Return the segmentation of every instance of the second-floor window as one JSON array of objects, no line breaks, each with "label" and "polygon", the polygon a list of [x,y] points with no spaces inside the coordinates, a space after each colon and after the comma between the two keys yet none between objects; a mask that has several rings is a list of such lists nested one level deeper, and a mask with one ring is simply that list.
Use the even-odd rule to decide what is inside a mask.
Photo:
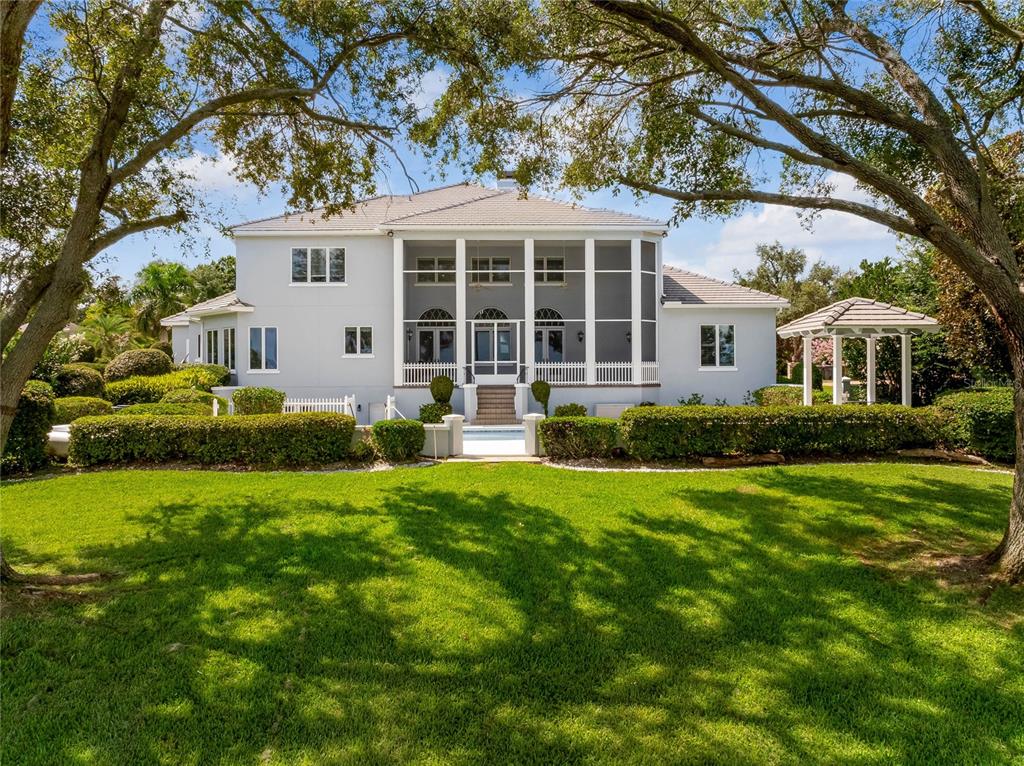
[{"label": "second-floor window", "polygon": [[249,371],[266,371],[277,370],[278,366],[277,353],[277,327],[249,327]]},{"label": "second-floor window", "polygon": [[307,248],[303,247],[291,249],[291,284],[344,283],[346,274],[345,259],[345,248]]},{"label": "second-floor window", "polygon": [[725,367],[735,367],[735,330],[734,325],[728,324],[700,325],[700,366],[704,368]]},{"label": "second-floor window", "polygon": [[556,257],[536,257],[534,266],[535,272],[535,282],[540,283],[565,283],[564,261],[564,257],[558,256]]},{"label": "second-floor window", "polygon": [[455,259],[446,257],[417,257],[416,262],[416,284],[453,284],[455,280]]},{"label": "second-floor window", "polygon": [[473,257],[471,263],[470,282],[474,284],[488,284],[493,283],[506,284],[511,282],[510,263],[510,257]]}]

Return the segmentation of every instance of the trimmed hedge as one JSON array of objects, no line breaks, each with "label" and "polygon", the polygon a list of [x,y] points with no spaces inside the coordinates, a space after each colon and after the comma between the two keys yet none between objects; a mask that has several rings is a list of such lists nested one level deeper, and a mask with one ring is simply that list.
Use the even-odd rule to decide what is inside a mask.
[{"label": "trimmed hedge", "polygon": [[445,375],[440,375],[435,377],[431,380],[429,388],[433,399],[435,403],[442,404],[449,404],[454,391],[454,383],[451,378]]},{"label": "trimmed hedge", "polygon": [[134,349],[118,354],[108,364],[104,372],[104,376],[108,382],[115,381],[137,376],[151,376],[162,375],[172,372],[171,360],[168,355],[156,349]]},{"label": "trimmed hedge", "polygon": [[554,417],[584,417],[588,415],[586,406],[576,403],[569,403],[556,406],[554,412]]},{"label": "trimmed hedge", "polygon": [[49,431],[55,416],[53,388],[43,381],[29,380],[22,389],[8,435],[7,440],[0,464],[4,471],[30,471],[45,466],[49,461],[46,451]]},{"label": "trimmed hedge", "polygon": [[281,414],[286,397],[284,393],[275,389],[267,387],[243,387],[233,392],[232,397],[236,415]]},{"label": "trimmed hedge", "polygon": [[171,391],[186,388],[208,391],[220,382],[217,375],[196,365],[166,375],[134,377],[108,383],[106,387],[107,398],[115,405],[159,402],[165,394]]},{"label": "trimmed hedge", "polygon": [[419,412],[419,420],[423,423],[442,423],[443,416],[452,414],[452,407],[450,403],[431,402],[420,406]]},{"label": "trimmed hedge", "polygon": [[212,409],[214,401],[218,402],[220,416],[228,414],[228,401],[222,397],[217,396],[209,392],[192,389],[177,389],[168,392],[161,398],[160,403],[169,403],[174,404],[193,403],[206,404]]},{"label": "trimmed hedge", "polygon": [[[803,394],[802,387],[797,387],[785,385],[775,385],[761,388],[752,392],[753,399],[758,406],[803,406]],[[826,390],[812,390],[812,401],[814,405],[826,405],[832,403],[831,396]]]},{"label": "trimmed hedge", "polygon": [[950,445],[990,459],[1011,462],[1015,459],[1015,433],[1013,395],[1011,387],[966,390],[944,394],[937,399],[935,407],[948,415],[944,439]]},{"label": "trimmed hedge", "polygon": [[551,386],[547,381],[541,380],[535,380],[531,385],[531,392],[535,400],[542,406],[546,418],[547,417],[551,390]]},{"label": "trimmed hedge", "polygon": [[115,412],[115,416],[212,416],[212,406],[200,403],[168,403],[160,402],[129,405]]},{"label": "trimmed hedge", "polygon": [[633,408],[623,413],[620,422],[620,434],[627,453],[640,460],[676,459],[775,452],[787,455],[844,455],[888,452],[897,449],[933,445],[942,433],[945,419],[931,408],[914,409],[893,405],[858,406],[858,404],[826,407],[776,407],[702,406]]},{"label": "trimmed hedge", "polygon": [[[820,367],[816,365],[812,365],[812,389],[818,390],[823,388],[823,375]],[[803,362],[799,362],[794,365],[792,373],[789,379],[790,383],[803,385]]]},{"label": "trimmed hedge", "polygon": [[382,457],[390,462],[400,462],[412,459],[418,455],[423,448],[425,441],[425,430],[422,422],[415,420],[393,420],[391,421],[379,421],[372,426],[373,439],[378,452]]},{"label": "trimmed hedge", "polygon": [[196,363],[195,364],[179,365],[174,368],[177,370],[197,370],[205,372],[215,381],[212,385],[223,386],[229,385],[230,379],[230,372],[228,368],[220,364]]},{"label": "trimmed hedge", "polygon": [[616,445],[618,436],[618,421],[610,418],[590,417],[561,417],[557,416],[539,422],[539,429],[544,449],[549,456],[562,459],[601,458],[610,457]]},{"label": "trimmed hedge", "polygon": [[103,376],[92,368],[79,364],[73,363],[60,366],[52,377],[51,382],[55,395],[60,398],[71,397],[92,397],[103,398],[105,393],[105,384]]},{"label": "trimmed hedge", "polygon": [[263,415],[241,418],[182,417],[178,416],[81,418],[71,426],[69,459],[72,464],[82,466],[117,463],[182,461],[209,465],[230,463],[266,466],[292,466],[317,465],[341,461],[349,456],[356,420],[350,416],[333,413],[297,413],[284,415]]},{"label": "trimmed hedge", "polygon": [[100,398],[79,396],[61,397],[54,400],[55,412],[54,423],[61,424],[68,424],[81,417],[90,416],[109,415],[113,413],[113,408],[110,402]]}]

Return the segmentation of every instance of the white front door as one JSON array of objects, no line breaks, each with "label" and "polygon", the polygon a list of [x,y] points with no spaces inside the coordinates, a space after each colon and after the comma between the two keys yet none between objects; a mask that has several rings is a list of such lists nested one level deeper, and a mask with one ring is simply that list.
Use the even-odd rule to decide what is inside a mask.
[{"label": "white front door", "polygon": [[476,382],[482,384],[510,384],[516,382],[518,375],[518,361],[516,335],[513,324],[506,322],[481,322],[474,319],[473,334],[473,371]]}]

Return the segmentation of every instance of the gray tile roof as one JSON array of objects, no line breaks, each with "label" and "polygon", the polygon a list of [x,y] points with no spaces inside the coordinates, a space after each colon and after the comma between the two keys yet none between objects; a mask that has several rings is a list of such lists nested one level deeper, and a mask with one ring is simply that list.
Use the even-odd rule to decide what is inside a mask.
[{"label": "gray tile roof", "polygon": [[784,338],[801,335],[870,334],[891,334],[933,332],[941,328],[937,320],[924,314],[879,301],[858,297],[854,297],[839,301],[795,320],[779,328],[777,333]]},{"label": "gray tile roof", "polygon": [[183,311],[161,319],[161,326],[180,326],[188,323],[191,317],[203,316],[252,310],[252,306],[238,299],[236,291],[230,292],[190,306]]},{"label": "gray tile roof", "polygon": [[726,282],[671,266],[665,265],[663,269],[663,293],[666,304],[699,305],[711,304],[722,305],[763,306],[767,308],[783,308],[789,305],[787,301],[781,297],[732,283]]},{"label": "gray tile roof", "polygon": [[430,227],[586,227],[633,227],[642,226],[653,229],[666,229],[666,222],[627,213],[585,207],[532,195],[522,199],[517,190],[489,189],[476,184],[464,183],[428,190],[410,195],[386,195],[358,202],[353,210],[325,217],[322,209],[298,214],[285,215],[240,224],[232,229],[235,233],[313,231],[360,231]]}]

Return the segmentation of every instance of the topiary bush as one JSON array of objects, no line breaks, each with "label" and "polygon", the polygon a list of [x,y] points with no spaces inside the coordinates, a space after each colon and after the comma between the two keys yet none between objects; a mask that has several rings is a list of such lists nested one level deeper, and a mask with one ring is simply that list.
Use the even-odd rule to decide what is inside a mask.
[{"label": "topiary bush", "polygon": [[108,363],[104,372],[105,379],[110,382],[137,376],[154,376],[170,373],[172,369],[171,360],[167,355],[157,349],[134,349],[122,353],[116,356]]},{"label": "topiary bush", "polygon": [[944,435],[946,444],[994,460],[1013,462],[1015,455],[1015,435],[1013,393],[1010,387],[984,389],[972,389],[948,393],[937,398],[935,408],[948,415]]},{"label": "topiary bush", "polygon": [[[802,387],[796,387],[789,385],[775,385],[761,388],[752,392],[753,399],[758,406],[801,406],[803,402],[803,392]],[[832,404],[831,395],[823,390],[812,390],[812,401],[814,405],[823,405]]]},{"label": "topiary bush", "polygon": [[445,375],[438,375],[433,378],[430,383],[430,391],[435,403],[442,404],[449,404],[454,391],[455,385],[451,378]]},{"label": "topiary bush", "polygon": [[[812,365],[812,389],[819,390],[823,388],[823,376],[820,368],[816,365]],[[789,379],[790,383],[803,385],[803,362],[798,362],[793,368],[792,374]]]},{"label": "topiary bush", "polygon": [[55,419],[54,394],[51,386],[43,381],[31,380],[25,384],[20,395],[0,464],[5,472],[10,471],[28,472],[47,465],[49,459],[46,452],[49,430]]},{"label": "topiary bush", "polygon": [[155,403],[134,404],[124,407],[115,412],[115,416],[212,416],[212,406],[200,403],[169,403],[159,402]]},{"label": "topiary bush", "polygon": [[349,456],[356,420],[350,416],[334,413],[296,413],[223,418],[168,416],[83,418],[72,424],[69,451],[70,464],[82,466],[113,463],[159,463],[180,461],[208,465],[229,463],[256,466],[308,466],[339,462]]},{"label": "topiary bush", "polygon": [[419,421],[423,423],[441,423],[443,416],[452,414],[452,407],[450,403],[442,403],[435,402],[422,405],[419,410]]},{"label": "topiary bush", "polygon": [[228,412],[228,403],[226,399],[206,391],[202,391],[194,389],[175,389],[164,394],[160,400],[161,403],[179,404],[192,403],[198,403],[207,405],[212,409],[214,401],[218,402],[219,414],[225,416]]},{"label": "topiary bush", "polygon": [[286,397],[284,393],[270,387],[245,387],[237,390],[232,394],[235,414],[240,415],[275,414],[281,414]]},{"label": "topiary bush", "polygon": [[542,406],[545,416],[547,416],[551,390],[551,386],[548,382],[541,380],[536,380],[531,385],[531,392],[535,400]]},{"label": "topiary bush", "polygon": [[539,425],[539,430],[544,449],[549,456],[561,459],[603,458],[610,457],[618,439],[618,420],[607,418],[570,416],[561,418],[557,413],[555,417],[543,420]]},{"label": "topiary bush", "polygon": [[57,397],[92,397],[103,398],[105,393],[105,385],[103,376],[98,372],[85,365],[75,364],[67,364],[58,368],[51,379],[52,386]]},{"label": "topiary bush", "polygon": [[894,405],[843,405],[828,407],[762,407],[698,406],[633,408],[624,412],[620,420],[620,435],[628,455],[641,460],[682,459],[706,456],[720,456],[776,452],[791,456],[810,455],[841,456],[889,452],[897,449],[934,445],[942,436],[946,418],[932,408],[913,409]]},{"label": "topiary bush", "polygon": [[569,403],[556,406],[554,412],[554,417],[584,417],[588,415],[588,411],[585,405],[575,403]]},{"label": "topiary bush", "polygon": [[412,459],[418,455],[423,448],[425,441],[425,430],[422,422],[415,420],[393,420],[391,421],[379,421],[372,426],[374,444],[378,453],[386,460],[390,462],[400,462]]},{"label": "topiary bush", "polygon": [[149,347],[164,353],[173,362],[173,348],[171,343],[167,341],[156,341]]},{"label": "topiary bush", "polygon": [[116,405],[142,403],[154,403],[160,401],[164,395],[173,390],[187,388],[208,391],[214,386],[219,384],[219,377],[213,372],[194,365],[166,375],[134,377],[108,383],[106,387],[106,398]]},{"label": "topiary bush", "polygon": [[107,415],[113,414],[113,407],[109,401],[94,397],[75,396],[57,398],[54,402],[55,409],[54,424],[68,424],[81,417]]},{"label": "topiary bush", "polygon": [[92,361],[83,361],[79,360],[72,363],[74,366],[83,367],[96,371],[102,376],[107,364],[106,362]]}]

